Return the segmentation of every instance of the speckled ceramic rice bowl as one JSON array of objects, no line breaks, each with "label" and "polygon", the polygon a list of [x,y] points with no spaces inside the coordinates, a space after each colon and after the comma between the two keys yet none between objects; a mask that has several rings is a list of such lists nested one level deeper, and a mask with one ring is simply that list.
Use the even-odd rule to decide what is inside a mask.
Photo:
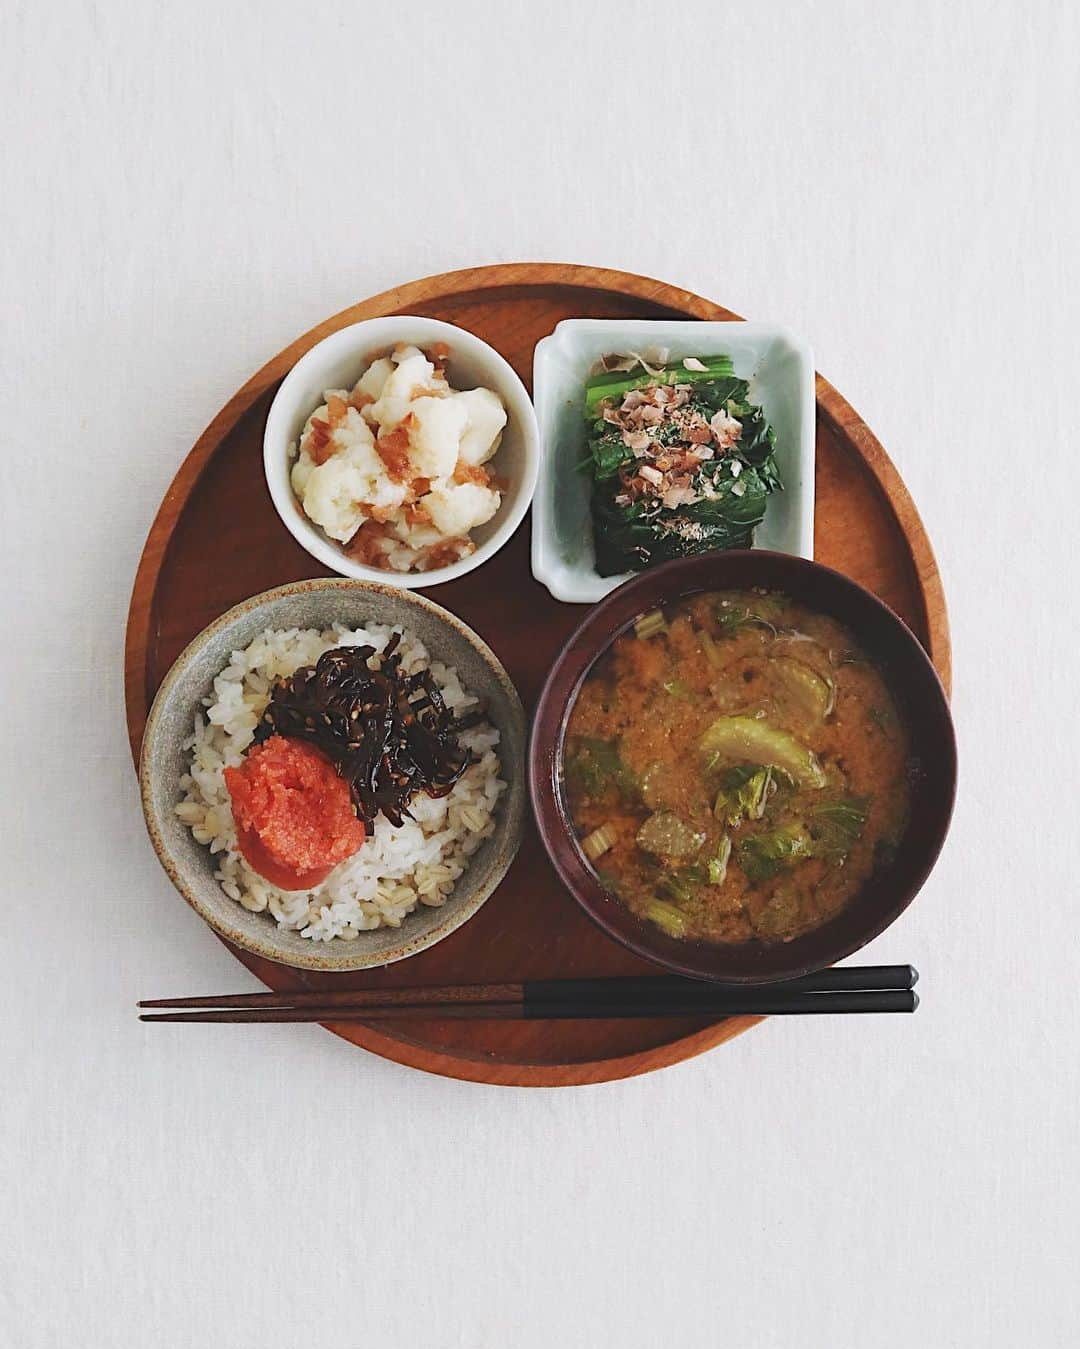
[{"label": "speckled ceramic rice bowl", "polygon": [[[391,586],[345,580],[318,580],[279,587],[236,606],[200,634],[179,657],[159,689],[144,734],[140,771],[143,806],[150,837],[166,871],[185,898],[222,937],[263,957],[292,966],[329,970],[356,969],[398,961],[440,941],[475,913],[499,884],[518,849],[523,825],[525,720],[520,701],[505,671],[489,648],[462,622],[432,601]],[[415,797],[410,818],[397,830],[381,814],[361,848],[310,891],[279,891],[250,868],[239,851],[222,770],[239,762],[250,744],[273,682],[336,646],[367,644],[379,650],[399,630],[405,671],[429,667],[450,709],[461,716],[482,704],[486,719],[460,734],[473,762],[446,798]]]}]

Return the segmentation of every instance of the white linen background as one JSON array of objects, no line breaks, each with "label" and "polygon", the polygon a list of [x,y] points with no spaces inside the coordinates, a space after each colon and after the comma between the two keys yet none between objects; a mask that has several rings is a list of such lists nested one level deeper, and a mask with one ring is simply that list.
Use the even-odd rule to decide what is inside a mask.
[{"label": "white linen background", "polygon": [[[4,900],[0,992],[0,1346],[654,1346],[1043,1346],[1075,1343],[1078,1319],[1076,818],[1078,773],[1076,459],[1079,24],[1070,4],[478,5],[8,3],[2,12],[1,490]],[[253,982],[171,889],[145,840],[121,717],[121,640],[134,567],[159,499],[197,434],[252,370],[323,317],[392,284],[461,265],[533,259],[595,263],[658,276],[805,335],[821,369],[878,432],[921,508],[944,574],[953,628],[963,779],[952,839],[924,894],[864,955],[918,964],[925,1001],[915,1018],[775,1021],[701,1058],[644,1078],[579,1090],[497,1089],[429,1077],[367,1055],[314,1027],[147,1029],[133,1015],[137,996],[253,987]]]}]

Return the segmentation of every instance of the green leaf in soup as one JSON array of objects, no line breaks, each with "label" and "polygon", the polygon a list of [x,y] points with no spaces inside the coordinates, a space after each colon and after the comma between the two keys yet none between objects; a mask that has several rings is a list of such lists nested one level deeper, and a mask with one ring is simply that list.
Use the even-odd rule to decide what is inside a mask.
[{"label": "green leaf in soup", "polygon": [[752,611],[762,619],[766,619],[775,625],[779,625],[784,616],[789,602],[786,597],[775,592],[762,589],[756,589],[750,592],[750,596],[747,602]]},{"label": "green leaf in soup", "polygon": [[714,856],[710,858],[707,864],[707,872],[708,884],[716,886],[722,885],[726,878],[728,865],[732,849],[732,845],[729,837],[726,833],[721,839]]},{"label": "green leaf in soup", "polygon": [[748,879],[755,884],[770,879],[781,871],[813,856],[810,833],[800,821],[794,821],[771,831],[746,837],[739,844],[739,863]]},{"label": "green leaf in soup", "polygon": [[670,936],[677,937],[682,937],[686,935],[688,924],[686,917],[675,906],[660,900],[652,900],[646,908],[646,916]]},{"label": "green leaf in soup", "polygon": [[826,785],[827,777],[816,755],[789,733],[773,726],[766,719],[744,716],[723,716],[714,720],[699,740],[700,752],[706,756],[716,753],[734,763],[750,763],[761,766],[769,766],[786,774],[797,786],[818,789]]},{"label": "green leaf in soup", "polygon": [[724,776],[722,790],[718,793],[714,806],[714,816],[732,827],[737,827],[743,819],[754,820],[763,818],[768,798],[774,789],[772,766],[741,766],[729,770]]},{"label": "green leaf in soup", "polygon": [[720,636],[731,636],[749,627],[760,627],[763,632],[774,638],[778,636],[784,603],[777,597],[768,593],[754,594],[750,600],[740,597],[722,597],[714,610],[714,614]]},{"label": "green leaf in soup", "polygon": [[612,742],[597,737],[582,737],[576,741],[572,754],[567,757],[566,771],[586,795],[595,799],[604,796],[609,788],[614,788],[623,800],[633,802],[640,796],[640,785],[632,772],[623,762],[617,746]]},{"label": "green leaf in soup", "polygon": [[702,877],[694,876],[686,872],[673,872],[663,876],[657,883],[657,890],[669,901],[679,906],[684,906],[694,898],[696,885],[701,883]]},{"label": "green leaf in soup", "polygon": [[812,840],[813,855],[825,857],[834,862],[844,859],[861,836],[868,813],[868,801],[864,798],[848,795],[816,804],[808,818],[808,825]]},{"label": "green leaf in soup", "polygon": [[757,628],[775,637],[777,631],[774,625],[764,618],[741,606],[735,606],[718,611],[717,616],[718,629],[720,637],[731,637],[748,628]]},{"label": "green leaf in soup", "polygon": [[776,705],[801,720],[814,724],[822,722],[834,709],[835,685],[831,678],[820,674],[802,661],[787,655],[772,655],[768,662],[769,682]]}]

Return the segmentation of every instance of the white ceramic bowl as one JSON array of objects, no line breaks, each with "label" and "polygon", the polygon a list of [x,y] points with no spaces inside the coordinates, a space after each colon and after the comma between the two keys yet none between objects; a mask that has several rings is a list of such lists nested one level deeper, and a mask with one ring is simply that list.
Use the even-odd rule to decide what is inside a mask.
[{"label": "white ceramic bowl", "polygon": [[[308,553],[340,575],[407,588],[425,588],[461,577],[490,558],[507,542],[522,521],[534,493],[539,463],[539,442],[535,412],[524,385],[508,362],[488,344],[462,328],[428,317],[392,316],[359,322],[339,330],[312,347],[284,378],[270,407],[264,435],[264,470],[272,501],[287,529]],[[424,572],[404,573],[368,567],[348,557],[340,544],[330,538],[304,515],[290,484],[290,449],[298,440],[307,417],[322,402],[325,389],[351,387],[374,358],[403,343],[426,347],[441,341],[451,348],[447,372],[451,385],[459,390],[485,386],[500,395],[509,417],[492,467],[510,483],[494,519],[470,533],[477,546],[473,554],[448,566]]]},{"label": "white ceramic bowl", "polygon": [[765,517],[755,533],[754,547],[813,558],[815,408],[814,367],[810,347],[778,326],[754,322],[573,319],[560,322],[552,334],[537,344],[534,357],[534,395],[544,456],[532,516],[532,568],[534,576],[561,602],[596,603],[628,578],[624,576],[603,577],[596,572],[590,512],[590,479],[579,467],[586,453],[586,427],[583,414],[584,384],[591,366],[601,355],[658,346],[668,348],[672,359],[725,353],[732,359],[736,375],[750,382],[751,397],[762,405],[777,437],[776,458],[785,490],[769,497]]}]

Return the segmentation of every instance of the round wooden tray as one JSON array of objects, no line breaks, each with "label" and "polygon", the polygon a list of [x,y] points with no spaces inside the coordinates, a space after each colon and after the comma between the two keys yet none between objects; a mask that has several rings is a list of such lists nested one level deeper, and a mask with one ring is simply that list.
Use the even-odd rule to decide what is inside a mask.
[{"label": "round wooden tray", "polygon": [[[327,320],[271,360],[223,407],[180,467],[151,528],[136,576],[126,640],[126,705],[131,747],[137,757],[149,704],[165,672],[188,640],[229,606],[273,585],[323,573],[279,523],[264,483],[261,460],[262,431],[270,401],[280,380],[307,349],[336,329],[357,320],[397,313],[428,315],[460,325],[495,345],[529,385],[534,345],[565,317],[737,319],[718,304],[660,282],[617,271],[553,264],[512,264],[465,270],[421,280],[373,297]],[[925,645],[947,689],[950,676],[950,648],[945,604],[934,556],[915,507],[881,445],[844,399],[818,376],[815,556],[874,590],[905,620]],[[571,1085],[621,1078],[665,1066],[727,1041],[756,1023],[756,1018],[733,1018],[714,1025],[692,1020],[561,1023],[414,1022],[393,1031],[356,1024],[329,1026],[339,1035],[382,1056],[435,1073],[494,1084]],[[533,830],[498,892],[466,927],[401,967],[334,977],[277,966],[233,947],[234,954],[270,988],[282,991],[337,981],[337,986],[456,983],[632,973],[650,969],[601,934],[562,891]],[[554,601],[530,576],[528,528],[523,527],[495,561],[430,593],[483,635],[505,664],[530,709],[553,656],[583,611]]]}]

